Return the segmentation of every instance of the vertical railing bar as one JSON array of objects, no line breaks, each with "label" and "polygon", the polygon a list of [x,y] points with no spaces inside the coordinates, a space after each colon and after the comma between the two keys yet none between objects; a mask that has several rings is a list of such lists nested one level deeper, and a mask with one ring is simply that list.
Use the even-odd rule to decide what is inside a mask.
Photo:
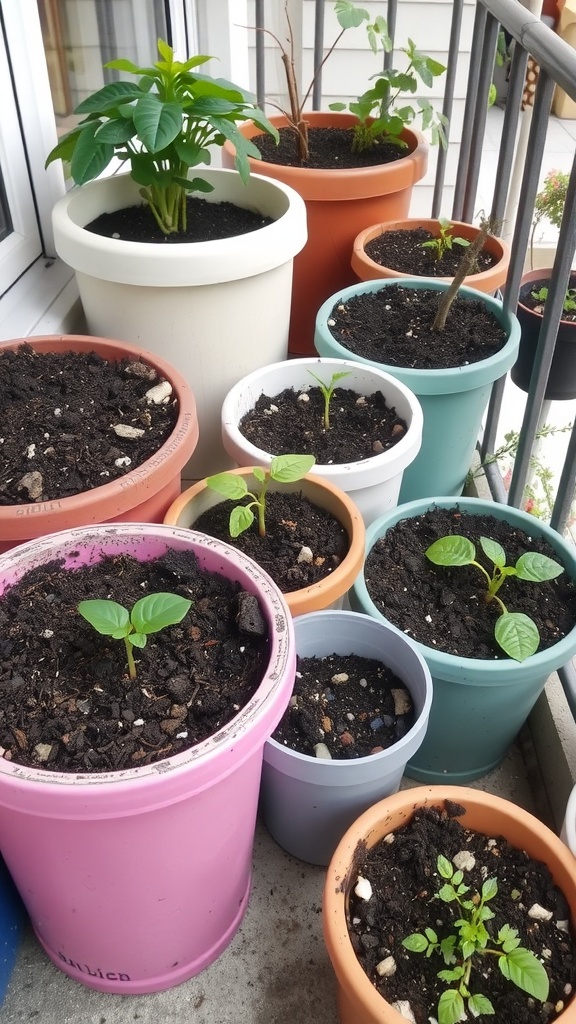
[{"label": "vertical railing bar", "polygon": [[568,705],[573,716],[576,720],[576,669],[572,660],[567,663],[558,669],[558,675],[567,700]]},{"label": "vertical railing bar", "polygon": [[493,499],[503,504],[507,504],[507,493],[505,488],[497,461],[495,460],[482,465]]},{"label": "vertical railing bar", "polygon": [[488,99],[495,59],[499,22],[490,14],[487,19],[481,56],[480,70],[477,85],[477,91],[473,125],[473,131],[469,156],[469,163],[463,207],[463,221],[472,222],[475,214],[475,207],[488,107]]},{"label": "vertical railing bar", "polygon": [[256,69],[256,93],[258,106],[264,109],[265,99],[265,39],[263,30],[265,26],[264,9],[264,0],[255,0],[255,47]]},{"label": "vertical railing bar", "polygon": [[[445,130],[447,142],[450,135],[450,121],[452,117],[454,95],[461,29],[463,5],[463,0],[454,0],[453,6],[450,37],[442,112],[447,121]],[[445,178],[448,149],[439,145],[437,157],[437,164],[431,214],[432,218],[436,218],[442,213],[442,196]]]},{"label": "vertical railing bar", "polygon": [[322,94],[322,71],[321,67],[323,58],[324,38],[324,19],[325,7],[324,0],[315,0],[314,43],[314,53],[313,64],[315,77],[312,95],[312,110],[319,110],[321,106]]},{"label": "vertical railing bar", "polygon": [[388,70],[393,67],[394,53],[394,46],[396,33],[397,15],[397,0],[388,0],[386,18],[388,33],[392,42],[392,49],[384,53],[383,70]]},{"label": "vertical railing bar", "polygon": [[574,497],[574,492],[576,481],[576,427],[573,427],[557,491],[550,522],[551,527],[563,534],[569,518]]},{"label": "vertical railing bar", "polygon": [[515,144],[520,114],[521,101],[524,87],[528,54],[516,42],[511,64],[509,84],[502,130],[502,136],[498,160],[491,218],[498,224],[502,222],[504,215],[514,159]]},{"label": "vertical railing bar", "polygon": [[459,156],[452,212],[452,220],[461,220],[468,173],[470,151],[472,140],[474,111],[477,97],[479,71],[487,13],[482,3],[477,3],[470,56],[470,63]]}]

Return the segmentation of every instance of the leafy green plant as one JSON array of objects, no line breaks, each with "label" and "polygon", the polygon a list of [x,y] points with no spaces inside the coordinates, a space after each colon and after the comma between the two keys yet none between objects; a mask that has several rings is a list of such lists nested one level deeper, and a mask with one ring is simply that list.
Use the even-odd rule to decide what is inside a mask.
[{"label": "leafy green plant", "polygon": [[557,170],[551,170],[545,177],[542,189],[536,194],[530,239],[530,246],[531,268],[534,269],[534,243],[536,230],[543,219],[547,219],[559,231],[565,205],[570,174]]},{"label": "leafy green plant", "polygon": [[[576,313],[576,288],[568,288],[563,301],[563,313],[572,315]],[[548,297],[548,288],[544,286],[537,291],[532,291],[531,294],[534,299],[544,304]]]},{"label": "leafy green plant", "polygon": [[525,581],[538,582],[554,579],[564,571],[563,567],[552,559],[536,552],[527,552],[521,555],[514,566],[506,566],[506,553],[499,543],[487,537],[479,537],[481,548],[494,567],[491,575],[476,559],[476,548],[470,540],[459,535],[449,535],[435,541],[425,552],[427,558],[436,565],[454,567],[472,565],[482,573],[488,584],[484,599],[488,603],[495,601],[501,611],[495,625],[494,636],[499,645],[513,660],[522,661],[537,651],[540,640],[538,629],[533,620],[523,613],[509,612],[497,593],[507,578],[513,576]]},{"label": "leafy green plant", "polygon": [[421,247],[430,250],[435,260],[440,261],[447,251],[452,250],[453,245],[458,245],[467,248],[470,244],[469,240],[462,237],[453,235],[454,226],[447,220],[442,218],[438,220],[439,228],[439,232],[437,236],[432,239],[421,243]]},{"label": "leafy green plant", "polygon": [[136,679],[136,669],[132,647],[145,648],[148,635],[158,632],[166,627],[180,622],[189,611],[192,602],[175,594],[159,592],[151,594],[137,601],[130,611],[117,602],[107,599],[100,599],[81,601],[77,607],[78,611],[94,628],[100,634],[124,641],[130,679]]},{"label": "leafy green plant", "polygon": [[286,483],[298,481],[311,469],[315,462],[314,455],[284,455],[273,458],[268,472],[259,467],[253,467],[252,473],[261,486],[258,494],[248,490],[248,485],[242,476],[226,472],[210,476],[206,481],[207,486],[230,500],[239,501],[246,497],[252,498],[251,503],[239,505],[232,509],[229,522],[230,536],[234,538],[246,531],[252,524],[255,518],[252,508],[257,508],[259,537],[266,537],[266,496],[270,480]]},{"label": "leafy green plant", "polygon": [[459,916],[453,923],[454,931],[440,939],[432,928],[426,928],[423,933],[413,933],[403,940],[402,945],[411,952],[422,953],[429,957],[436,953],[442,956],[447,968],[439,971],[437,977],[448,984],[456,983],[442,992],[438,1005],[438,1024],[455,1024],[466,1017],[466,1009],[473,1019],[482,1014],[494,1014],[493,1005],[485,995],[472,993],[470,981],[475,957],[496,956],[499,970],[506,979],[540,1002],[546,1002],[549,990],[549,981],[545,969],[533,952],[521,946],[517,930],[505,924],[500,927],[495,936],[491,936],[485,924],[496,916],[488,904],[498,894],[497,878],[486,878],[479,893],[470,893],[470,887],[463,882],[464,874],[441,854],[437,861],[438,874],[445,881],[434,898],[446,903],[455,903]]},{"label": "leafy green plant", "polygon": [[345,371],[335,372],[332,376],[328,384],[326,384],[315,374],[310,370],[307,372],[316,380],[318,384],[324,399],[324,407],[323,422],[325,429],[330,429],[330,404],[337,382],[342,379],[350,375],[350,371]]},{"label": "leafy green plant", "polygon": [[105,66],[137,77],[135,82],[117,81],[106,85],[80,103],[75,113],[88,115],[61,139],[47,157],[46,166],[58,159],[68,162],[74,183],[81,185],[99,176],[114,157],[129,163],[131,176],[140,187],[140,194],[165,235],[186,229],[186,197],[189,192],[211,192],[213,187],[201,177],[188,178],[189,168],[211,162],[210,147],[231,140],[236,150],[236,167],[243,181],[247,181],[249,174],[248,156],[259,158],[260,153],[251,141],[244,138],[236,126],[237,122],[252,120],[266,133],[278,140],[278,134],[250,96],[225,79],[217,79],[198,73],[196,69],[213,58],[199,54],[183,62],[175,60],[172,48],[164,40],[158,40],[159,61],[149,67],[139,67],[126,59],[111,60]]}]

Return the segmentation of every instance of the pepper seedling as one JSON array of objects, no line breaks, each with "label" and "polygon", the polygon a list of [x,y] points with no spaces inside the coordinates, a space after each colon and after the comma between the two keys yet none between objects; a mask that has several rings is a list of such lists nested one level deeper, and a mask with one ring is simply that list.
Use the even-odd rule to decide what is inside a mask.
[{"label": "pepper seedling", "polygon": [[324,399],[324,406],[323,423],[325,429],[330,429],[330,405],[337,381],[351,375],[351,371],[340,371],[333,374],[328,384],[326,384],[315,374],[310,370],[306,371],[317,381]]},{"label": "pepper seedling", "polygon": [[237,501],[247,497],[252,499],[251,503],[239,505],[232,509],[229,522],[230,537],[236,538],[251,526],[255,518],[252,508],[257,508],[259,536],[263,538],[266,534],[265,514],[266,510],[266,495],[270,480],[286,483],[299,481],[315,464],[315,457],[310,455],[284,455],[275,457],[271,462],[270,469],[266,471],[260,467],[253,467],[252,473],[261,486],[258,494],[249,491],[245,479],[241,476],[226,472],[214,475],[206,479],[207,486],[230,500]]},{"label": "pepper seedling", "polygon": [[442,218],[438,220],[439,228],[439,235],[427,241],[421,243],[422,248],[430,249],[433,257],[436,261],[440,261],[448,250],[452,250],[454,244],[467,248],[470,244],[469,240],[462,237],[453,235],[453,225],[446,219]]},{"label": "pepper seedling", "polygon": [[484,923],[496,916],[487,904],[498,894],[497,878],[488,878],[483,882],[481,891],[464,898],[471,888],[463,882],[463,870],[457,870],[445,856],[439,855],[437,861],[438,874],[445,882],[433,898],[457,905],[458,919],[453,922],[454,932],[441,939],[432,928],[425,928],[423,933],[413,933],[402,940],[402,945],[411,952],[424,953],[428,957],[435,953],[441,955],[449,969],[439,971],[437,977],[442,981],[457,984],[445,990],[440,997],[437,1010],[438,1024],[454,1024],[466,1018],[466,1008],[471,1018],[495,1013],[492,1003],[485,995],[470,993],[470,981],[474,956],[497,956],[499,969],[503,976],[532,997],[543,1003],[548,999],[549,981],[545,968],[535,954],[521,946],[517,930],[504,923],[498,930],[496,936],[491,936]]},{"label": "pepper seedling", "polygon": [[459,535],[449,535],[435,541],[425,552],[427,558],[436,565],[452,567],[474,565],[486,578],[488,585],[484,598],[487,603],[496,601],[501,611],[495,626],[494,636],[498,644],[509,656],[518,661],[522,661],[536,652],[540,641],[538,629],[533,620],[523,613],[509,611],[497,594],[507,577],[514,576],[525,581],[538,582],[554,579],[564,571],[563,567],[551,558],[536,552],[527,552],[521,555],[514,566],[506,566],[506,553],[501,545],[490,538],[480,537],[480,546],[494,567],[492,575],[476,560],[476,548],[470,540]]},{"label": "pepper seedling", "polygon": [[[576,289],[572,288],[568,288],[565,294],[563,302],[563,313],[575,315],[576,311]],[[532,291],[531,294],[534,299],[540,302],[544,305],[548,297],[548,288],[544,286],[537,291]]]},{"label": "pepper seedling", "polygon": [[175,594],[159,592],[151,594],[137,601],[130,611],[122,605],[110,599],[101,599],[81,601],[77,606],[78,611],[100,634],[124,641],[130,679],[136,679],[136,669],[132,647],[145,648],[148,635],[158,632],[166,627],[180,622],[190,610],[192,602]]}]

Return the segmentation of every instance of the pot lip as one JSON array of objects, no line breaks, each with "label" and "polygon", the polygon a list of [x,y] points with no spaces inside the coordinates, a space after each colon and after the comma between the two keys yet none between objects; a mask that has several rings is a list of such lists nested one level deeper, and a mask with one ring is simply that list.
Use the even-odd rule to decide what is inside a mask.
[{"label": "pot lip", "polygon": [[[406,808],[409,813],[424,805],[436,806],[448,799],[473,810],[495,811],[502,817],[506,815],[520,823],[524,830],[536,834],[545,851],[540,857],[550,866],[553,858],[563,879],[574,879],[574,857],[558,837],[532,814],[508,800],[477,789],[453,785],[434,785],[417,787],[399,792],[378,802],[357,818],[341,840],[328,866],[323,895],[323,929],[328,952],[339,983],[365,1010],[370,1020],[381,1020],[383,1003],[388,1011],[387,1020],[403,1020],[377,991],[362,968],[353,950],[346,923],[346,908],[348,889],[353,876],[349,871],[354,851],[359,841],[367,839],[382,819]],[[575,885],[572,881],[571,908],[573,919],[576,896]],[[574,1001],[566,1012],[570,1020],[576,1019]]]},{"label": "pot lip", "polygon": [[[233,446],[244,450],[246,462],[252,461],[256,464],[269,465],[273,457],[270,453],[257,447],[244,436],[239,427],[238,407],[247,391],[252,385],[263,386],[260,395],[264,393],[267,374],[285,370],[288,378],[285,386],[294,388],[302,386],[295,382],[300,379],[300,370],[304,371],[309,367],[334,367],[349,368],[350,372],[374,378],[376,384],[388,400],[385,389],[401,395],[410,406],[411,418],[406,433],[395,446],[377,455],[347,463],[315,464],[313,468],[314,475],[329,479],[336,474],[346,474],[348,483],[357,482],[360,486],[368,468],[376,472],[393,462],[399,468],[412,459],[416,440],[422,436],[423,426],[423,412],[419,400],[408,387],[389,373],[373,365],[361,364],[352,359],[312,356],[276,362],[251,372],[232,387],[224,399],[221,416],[224,442],[229,437]],[[311,377],[305,384],[310,387],[318,386]],[[393,396],[389,404],[394,406],[395,400]]]},{"label": "pot lip", "polygon": [[393,375],[401,372],[403,381],[418,394],[438,394],[438,384],[442,383],[442,393],[452,393],[480,386],[485,383],[490,383],[504,375],[516,360],[520,341],[521,329],[517,317],[498,300],[487,294],[463,285],[459,291],[461,297],[482,302],[497,318],[508,336],[506,343],[497,353],[485,359],[459,367],[439,369],[418,369],[406,367],[398,367],[357,356],[340,344],[331,334],[328,322],[333,307],[339,302],[344,302],[352,296],[381,290],[393,286],[411,289],[427,289],[444,291],[450,286],[446,282],[424,278],[382,279],[360,282],[333,294],[323,304],[317,314],[314,344],[319,354],[345,358],[354,358],[360,362],[380,368]]},{"label": "pot lip", "polygon": [[[361,625],[366,629],[367,621],[372,624],[386,627],[384,635],[392,633],[402,639],[403,643],[412,652],[416,663],[411,667],[412,674],[418,665],[424,675],[426,690],[423,705],[412,726],[402,739],[380,752],[351,760],[343,759],[322,760],[285,746],[270,736],[265,742],[278,754],[304,764],[314,765],[318,777],[354,770],[356,764],[358,772],[367,765],[387,758],[392,751],[400,752],[407,746],[411,746],[416,734],[421,730],[423,722],[427,722],[432,704],[433,686],[428,667],[417,646],[411,639],[390,623],[374,619],[360,613],[346,609],[333,609],[316,611],[297,616],[295,623],[295,648],[298,656],[298,632],[308,622],[321,628],[323,624],[331,626],[335,635],[338,631],[338,620],[342,621],[343,616],[349,622]],[[376,633],[381,632],[370,625],[367,627]],[[405,687],[410,690],[408,682],[403,680]],[[381,661],[386,664],[385,651]],[[348,653],[359,653],[352,650]]]},{"label": "pot lip", "polygon": [[[576,624],[567,635],[550,647],[531,656],[521,663],[507,658],[495,660],[466,658],[437,650],[415,640],[418,649],[431,666],[432,675],[441,674],[443,678],[466,683],[464,676],[482,677],[489,674],[495,685],[513,679],[525,677],[528,671],[547,677],[554,670],[562,665],[576,653]],[[558,533],[543,522],[516,507],[482,499],[450,496],[415,500],[388,511],[367,528],[366,541],[366,557],[378,538],[382,536],[386,529],[400,520],[415,517],[434,507],[448,508],[458,507],[465,511],[492,514],[502,509],[506,510],[502,518],[510,517],[520,523],[521,527],[527,534],[534,533],[544,538],[555,548],[566,567],[565,571],[576,581],[576,554]],[[362,569],[352,587],[363,606],[371,608],[369,614],[388,621],[371,600],[367,590]]]},{"label": "pot lip", "polygon": [[229,567],[235,578],[257,595],[268,624],[270,640],[269,658],[257,690],[251,700],[225,725],[201,742],[177,754],[150,765],[112,772],[92,773],[54,772],[11,763],[0,756],[0,777],[9,777],[12,786],[34,788],[41,801],[47,784],[69,793],[75,791],[75,799],[82,805],[83,793],[96,792],[104,787],[113,791],[131,789],[135,782],[148,785],[165,776],[180,777],[195,763],[209,763],[223,750],[239,748],[250,726],[257,720],[264,702],[276,699],[295,663],[293,622],[285,601],[278,587],[254,561],[225,543],[197,532],[161,524],[119,523],[72,528],[29,541],[0,556],[0,580],[13,570],[17,580],[30,568],[58,556],[68,556],[71,565],[79,556],[78,552],[87,545],[102,554],[136,548],[149,542],[161,545],[150,557],[170,547],[172,542],[179,548],[191,549],[209,557],[212,552],[221,562],[220,569],[209,567],[208,571],[217,572]]},{"label": "pot lip", "polygon": [[[45,335],[0,341],[0,352],[26,344],[41,352],[60,351],[97,352],[102,355],[105,349],[120,359],[126,356],[150,365],[171,383],[178,401],[178,417],[172,432],[155,454],[123,476],[86,491],[39,504],[29,503],[18,505],[0,506],[0,532],[5,539],[19,539],[27,535],[26,524],[28,514],[46,514],[48,525],[56,529],[61,518],[82,511],[90,510],[104,503],[114,503],[115,515],[126,511],[145,499],[153,489],[160,489],[183,468],[196,447],[199,432],[194,395],[187,381],[178,370],[159,356],[136,344],[94,336],[72,335]],[[21,529],[9,529],[13,525]]]},{"label": "pot lip", "polygon": [[[524,314],[534,318],[541,323],[544,318],[543,314],[537,312],[523,303],[521,294],[523,287],[536,281],[550,281],[553,275],[553,268],[544,268],[542,269],[527,272],[522,276],[520,284],[520,293],[518,301],[518,307],[521,308]],[[576,323],[573,321],[565,320],[561,318],[558,325],[562,325],[568,330],[576,330]],[[576,278],[576,270],[571,271],[571,278]]]},{"label": "pot lip", "polygon": [[[360,571],[364,558],[366,532],[363,519],[356,505],[346,493],[324,478],[308,473],[294,484],[296,488],[307,490],[313,494],[326,494],[331,506],[338,505],[338,514],[332,506],[329,511],[338,518],[348,534],[349,548],[345,557],[329,576],[308,587],[284,593],[284,597],[293,616],[322,608],[342,597],[350,587]],[[208,489],[204,478],[185,490],[172,504],[165,514],[164,522],[174,526],[178,526],[196,497]],[[252,475],[253,466],[237,468],[227,471],[235,475]]]}]

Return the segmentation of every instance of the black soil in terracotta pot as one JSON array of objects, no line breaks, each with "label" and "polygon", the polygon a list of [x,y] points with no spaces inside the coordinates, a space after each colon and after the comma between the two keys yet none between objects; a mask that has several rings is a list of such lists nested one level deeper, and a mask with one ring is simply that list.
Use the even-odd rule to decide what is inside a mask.
[{"label": "black soil in terracotta pot", "polygon": [[[411,229],[396,229],[384,232],[365,244],[365,252],[375,263],[410,276],[439,277],[453,277],[459,267],[464,250],[462,246],[453,240],[452,248],[446,250],[440,259],[435,259],[434,250],[423,245],[436,237],[433,233],[422,227]],[[477,257],[472,273],[479,273],[490,269],[498,260],[486,250],[482,250]],[[456,230],[453,237],[457,237]]]},{"label": "black soil in terracotta pot", "polygon": [[290,128],[284,127],[279,129],[280,141],[278,147],[270,136],[260,135],[253,137],[251,141],[256,145],[264,161],[271,163],[296,167],[301,166],[314,169],[334,169],[357,168],[394,162],[407,155],[410,151],[390,142],[378,140],[368,149],[358,152],[352,151],[353,133],[352,128],[322,127],[313,127],[308,130],[309,159],[303,164],[300,158],[296,133]]}]

